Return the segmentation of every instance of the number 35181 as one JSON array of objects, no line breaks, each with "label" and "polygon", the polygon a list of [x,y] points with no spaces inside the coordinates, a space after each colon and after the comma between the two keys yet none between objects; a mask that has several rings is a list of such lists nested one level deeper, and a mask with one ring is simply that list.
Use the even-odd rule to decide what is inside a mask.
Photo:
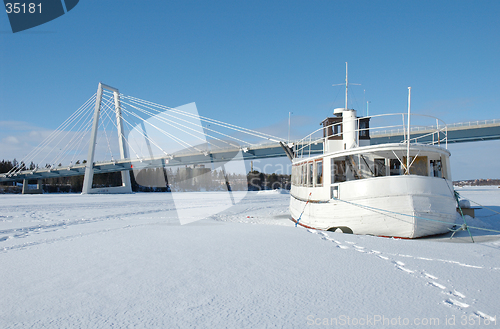
[{"label": "number 35181", "polygon": [[37,4],[33,3],[25,4],[27,3],[6,3],[6,11],[8,14],[13,13],[17,14],[18,13],[37,13],[37,9],[38,9],[38,13],[41,13],[41,3]]}]

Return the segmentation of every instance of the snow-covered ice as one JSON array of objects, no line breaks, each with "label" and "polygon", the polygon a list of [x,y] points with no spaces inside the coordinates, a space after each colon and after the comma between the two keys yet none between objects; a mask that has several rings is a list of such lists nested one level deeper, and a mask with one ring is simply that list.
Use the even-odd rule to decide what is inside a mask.
[{"label": "snow-covered ice", "polygon": [[[289,194],[249,192],[237,205],[208,218],[180,226],[172,196],[168,193],[140,193],[129,195],[1,195],[0,200],[0,328],[252,328],[363,327],[495,327],[500,307],[500,234],[473,230],[476,243],[472,244],[467,232],[459,232],[452,241],[447,237],[406,240],[323,232],[296,227],[288,218]],[[490,208],[477,210],[475,219],[467,217],[469,225],[500,230],[500,215],[492,211],[500,211],[500,188],[457,188],[461,195]],[[217,193],[183,193],[193,217],[204,217],[204,209],[215,202]]]}]

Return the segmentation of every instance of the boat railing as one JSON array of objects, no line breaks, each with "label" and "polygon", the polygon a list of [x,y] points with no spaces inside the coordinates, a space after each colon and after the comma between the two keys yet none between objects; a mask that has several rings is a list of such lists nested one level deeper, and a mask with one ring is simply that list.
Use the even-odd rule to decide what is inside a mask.
[{"label": "boat railing", "polygon": [[[402,143],[439,145],[443,144],[447,149],[447,140],[448,126],[440,119],[432,116],[419,114],[411,114],[411,118],[422,118],[435,120],[435,125],[415,125],[410,127],[409,131],[406,125],[408,113],[397,113],[395,114],[384,114],[357,118],[357,125],[358,129],[355,130],[356,144],[359,145],[360,135],[365,135],[373,137],[393,137],[400,136],[403,138],[397,142]],[[316,153],[320,150],[313,145],[324,144],[328,139],[341,139],[343,134],[342,123],[338,122],[330,125],[321,127],[298,141],[294,146],[294,153],[296,158],[309,157],[312,153]],[[365,119],[376,119],[384,117],[397,117],[401,117],[402,123],[398,124],[390,124],[360,128],[360,122]],[[328,133],[333,132],[337,131],[337,133]],[[364,133],[368,131],[368,134]]]}]

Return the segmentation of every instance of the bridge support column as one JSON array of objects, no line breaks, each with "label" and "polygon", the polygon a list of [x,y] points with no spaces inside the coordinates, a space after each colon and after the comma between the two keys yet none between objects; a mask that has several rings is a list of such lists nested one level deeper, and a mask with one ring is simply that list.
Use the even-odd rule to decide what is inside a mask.
[{"label": "bridge support column", "polygon": [[37,187],[34,189],[30,189],[29,187],[28,180],[26,179],[23,180],[22,194],[43,194],[42,183],[42,181],[41,180],[37,180]]},{"label": "bridge support column", "polygon": [[125,147],[125,139],[120,104],[119,93],[118,89],[99,83],[96,97],[96,101],[93,120],[93,124],[91,134],[91,138],[88,151],[87,162],[82,190],[82,194],[111,193],[132,193],[130,174],[128,170],[121,171],[122,182],[122,186],[113,187],[95,188],[92,187],[94,172],[94,158],[100,112],[103,90],[104,88],[113,92],[116,118],[117,122],[120,156],[122,160],[128,158],[128,153]]}]

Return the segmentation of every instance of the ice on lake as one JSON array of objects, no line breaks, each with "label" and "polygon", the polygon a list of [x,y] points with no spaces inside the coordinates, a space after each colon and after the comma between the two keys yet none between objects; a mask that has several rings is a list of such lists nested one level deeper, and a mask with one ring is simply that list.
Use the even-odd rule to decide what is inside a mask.
[{"label": "ice on lake", "polygon": [[[369,327],[382,327],[394,321],[414,326],[428,322],[428,327],[444,327],[454,319],[458,327],[464,319],[484,326],[487,321],[494,321],[500,307],[500,241],[496,232],[472,230],[476,243],[472,244],[467,232],[460,232],[450,243],[450,238],[403,240],[323,232],[296,227],[288,218],[289,194],[248,192],[236,205],[214,214],[210,212],[219,196],[208,193],[182,193],[176,200],[186,198],[181,211],[196,220],[186,225],[180,225],[175,203],[170,193],[140,193],[128,195],[0,195],[0,295],[0,328],[52,328],[75,327],[102,328],[114,327],[167,328],[302,328],[310,326],[329,326],[358,327],[364,323]],[[499,230],[500,188],[457,188],[460,194],[489,208],[477,209],[475,219],[467,217],[469,225]]]}]

